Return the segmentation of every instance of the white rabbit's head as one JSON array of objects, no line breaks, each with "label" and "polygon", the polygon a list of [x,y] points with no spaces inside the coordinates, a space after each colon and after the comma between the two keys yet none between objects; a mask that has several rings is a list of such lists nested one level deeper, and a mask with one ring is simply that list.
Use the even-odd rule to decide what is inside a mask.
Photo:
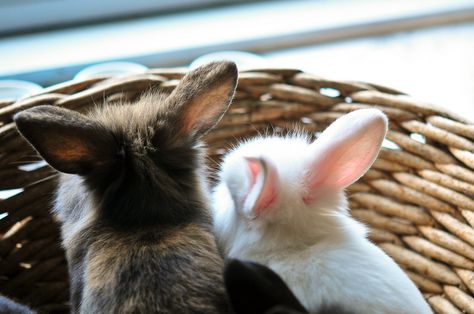
[{"label": "white rabbit's head", "polygon": [[226,253],[233,256],[233,251],[238,252],[240,257],[247,252],[261,252],[262,245],[268,250],[300,244],[305,245],[329,234],[336,238],[338,234],[338,225],[334,223],[340,217],[346,215],[347,203],[344,193],[344,189],[365,174],[376,158],[387,130],[387,118],[381,111],[374,109],[364,109],[352,112],[336,120],[312,143],[308,142],[308,137],[298,134],[285,137],[259,137],[240,144],[224,158],[220,175],[220,181],[214,192],[214,213],[215,227],[219,243]]}]

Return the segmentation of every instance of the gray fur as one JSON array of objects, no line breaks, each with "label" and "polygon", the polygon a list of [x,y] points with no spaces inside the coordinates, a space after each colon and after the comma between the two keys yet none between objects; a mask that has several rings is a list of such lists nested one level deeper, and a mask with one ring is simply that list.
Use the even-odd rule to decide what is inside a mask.
[{"label": "gray fur", "polygon": [[33,314],[37,313],[35,312],[26,306],[21,304],[19,304],[8,298],[2,295],[0,295],[0,314]]}]

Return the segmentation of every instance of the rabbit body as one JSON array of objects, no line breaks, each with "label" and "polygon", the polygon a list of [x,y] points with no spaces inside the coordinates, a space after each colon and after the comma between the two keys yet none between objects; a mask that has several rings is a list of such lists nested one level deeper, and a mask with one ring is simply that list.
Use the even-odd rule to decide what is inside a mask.
[{"label": "rabbit body", "polygon": [[220,174],[220,181],[213,191],[214,226],[219,246],[226,256],[259,262],[269,267],[281,276],[301,302],[311,311],[316,311],[324,304],[340,304],[354,312],[373,314],[432,313],[428,305],[416,287],[393,260],[366,238],[366,227],[349,216],[347,201],[342,189],[362,176],[376,157],[386,130],[386,120],[382,113],[376,110],[359,110],[336,121],[313,143],[309,143],[307,137],[301,134],[295,134],[284,137],[257,137],[238,146],[224,158]]},{"label": "rabbit body", "polygon": [[66,251],[71,283],[71,312],[76,313],[225,313],[230,312],[223,281],[223,260],[218,251],[212,228],[202,144],[200,138],[218,122],[230,103],[236,86],[237,70],[233,63],[221,62],[203,66],[188,73],[169,96],[152,93],[145,94],[136,103],[108,105],[98,108],[87,115],[52,106],[39,106],[18,113],[14,118],[20,132],[52,167],[61,172],[53,211],[61,224],[62,242]]},{"label": "rabbit body", "polygon": [[[62,223],[62,236],[68,262],[71,282],[72,313],[228,313],[227,299],[222,287],[222,258],[218,253],[213,234],[204,212],[199,220],[185,223],[181,226],[148,227],[138,230],[128,230],[118,231],[105,224],[99,223],[95,214],[85,212],[84,216]],[[78,177],[62,175],[55,207],[57,211],[65,205],[62,198],[67,198],[68,203],[72,201],[70,191],[63,193],[62,189],[72,186],[79,190],[84,186],[72,184]],[[87,193],[83,190],[80,197],[85,203],[77,205],[84,209],[91,206]]]},{"label": "rabbit body", "polygon": [[[112,217],[106,213],[97,201],[97,192],[91,189],[89,183],[78,175],[64,173],[60,175],[53,212],[61,223],[62,244],[66,251],[71,283],[71,300],[73,312],[92,313],[226,313],[228,307],[222,283],[223,260],[218,251],[212,230],[207,188],[204,169],[189,169],[190,175],[181,175],[189,189],[187,196],[181,196],[168,187],[161,187],[158,180],[167,178],[152,177],[147,184],[154,188],[147,189],[134,182],[137,178],[125,176],[111,186],[118,189],[122,195],[112,194],[110,209]],[[141,220],[147,210],[155,210],[147,216],[149,223]],[[132,198],[132,202],[123,204],[121,198]],[[119,110],[127,109],[126,104],[112,109]],[[187,160],[183,160],[185,172]],[[163,198],[166,193],[171,199]]]}]

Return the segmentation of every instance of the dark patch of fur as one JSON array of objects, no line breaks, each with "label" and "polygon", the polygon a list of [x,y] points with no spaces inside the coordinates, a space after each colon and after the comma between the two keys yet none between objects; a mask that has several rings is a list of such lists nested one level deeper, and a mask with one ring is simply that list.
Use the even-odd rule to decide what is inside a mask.
[{"label": "dark patch of fur", "polygon": [[8,298],[4,296],[0,295],[0,314],[33,314],[37,312],[35,312],[26,306],[24,305],[19,304]]},{"label": "dark patch of fur", "polygon": [[[63,242],[66,249],[71,281],[71,303],[73,313],[230,313],[222,278],[223,262],[213,237],[210,214],[207,202],[207,186],[202,182],[206,175],[203,165],[203,154],[200,136],[212,128],[226,109],[234,91],[237,75],[235,65],[227,63],[214,63],[191,72],[168,98],[150,92],[134,104],[110,105],[97,109],[86,117],[97,132],[79,134],[81,141],[94,143],[98,137],[107,136],[106,144],[114,147],[90,151],[104,153],[87,159],[80,177],[76,175],[62,175],[54,211],[62,223]],[[22,132],[30,128],[28,119],[37,119],[31,130],[49,118],[41,116],[42,108],[38,107],[19,114],[15,119],[21,132],[36,147],[48,135],[32,136],[32,132]],[[195,112],[194,105],[211,107],[216,103],[218,108],[213,114],[196,117],[185,115]],[[215,95],[213,90],[225,86],[223,95]],[[47,154],[47,147],[39,151],[43,156]],[[203,105],[200,101],[219,101]],[[102,138],[99,145],[105,145]]]},{"label": "dark patch of fur", "polygon": [[225,273],[225,285],[232,305],[236,313],[262,314],[272,310],[275,306],[291,309],[297,312],[308,313],[291,291],[283,280],[277,274],[267,267],[257,263],[251,262],[245,262],[237,260],[230,260],[226,262]]},{"label": "dark patch of fur", "polygon": [[[352,312],[345,309],[340,306],[334,305],[330,306],[324,306],[315,313],[313,314],[356,314]],[[264,313],[267,314],[300,314],[307,313],[309,312],[305,312],[297,311],[293,309],[286,307],[281,306],[277,306],[266,312]]]},{"label": "dark patch of fur", "polygon": [[[225,273],[225,284],[228,295],[233,308],[236,314],[298,314],[309,313],[299,301],[279,275],[266,266],[252,262],[231,259],[226,262]],[[346,310],[338,305],[324,305],[314,314],[356,314]]]},{"label": "dark patch of fur", "polygon": [[154,131],[160,136],[155,136],[150,145],[152,145],[149,151],[143,152],[141,146],[137,151],[131,139],[124,134],[116,135],[123,154],[123,159],[110,170],[105,173],[99,173],[86,177],[86,182],[90,189],[96,192],[96,198],[100,203],[102,218],[121,228],[138,228],[159,223],[163,225],[171,225],[190,222],[203,217],[209,223],[209,217],[199,209],[207,207],[202,202],[202,197],[196,189],[198,175],[203,175],[199,170],[202,152],[196,143],[185,142],[178,146],[173,143],[173,132],[167,125]]}]

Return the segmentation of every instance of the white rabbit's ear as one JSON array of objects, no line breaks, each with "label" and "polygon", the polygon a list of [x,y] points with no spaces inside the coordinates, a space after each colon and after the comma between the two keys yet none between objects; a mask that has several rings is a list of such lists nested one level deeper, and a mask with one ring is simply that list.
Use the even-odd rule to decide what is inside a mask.
[{"label": "white rabbit's ear", "polygon": [[386,116],[379,110],[375,109],[362,109],[350,113],[341,117],[331,124],[311,146],[311,158],[307,169],[306,186],[308,194],[304,196],[306,202],[310,202],[315,197],[324,191],[337,190],[343,189],[354,182],[365,174],[375,160],[377,156],[386,133],[388,124]]},{"label": "white rabbit's ear", "polygon": [[240,210],[242,214],[248,217],[256,217],[258,216],[272,205],[276,199],[278,194],[279,186],[278,172],[274,165],[269,161],[262,158],[256,158],[246,157],[245,160],[247,164],[246,171],[247,189],[248,187],[247,193],[242,201],[238,205],[237,210]]}]

